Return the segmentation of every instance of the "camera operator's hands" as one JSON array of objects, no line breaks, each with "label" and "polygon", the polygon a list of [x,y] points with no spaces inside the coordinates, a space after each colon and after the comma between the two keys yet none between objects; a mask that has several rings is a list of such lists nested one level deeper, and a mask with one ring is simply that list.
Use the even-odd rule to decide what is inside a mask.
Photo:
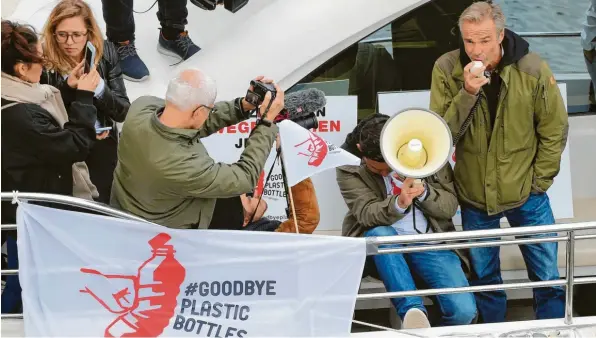
[{"label": "camera operator's hands", "polygon": [[[269,107],[269,103],[270,105],[272,95],[271,92],[267,92],[263,101],[259,109],[260,117],[261,115],[265,121],[273,122],[275,119],[284,108],[284,92],[277,84],[273,83],[276,90],[276,95],[273,101]],[[268,106],[269,110],[267,111]]]},{"label": "camera operator's hands", "polygon": [[[244,98],[242,98],[242,102],[241,100],[243,110],[246,111],[250,111],[256,109],[256,107],[250,103]],[[259,81],[265,83],[273,83],[273,80],[266,78],[263,76],[259,76],[254,79],[254,81]],[[254,86],[250,84],[248,91],[252,92],[253,90],[254,92]]]}]

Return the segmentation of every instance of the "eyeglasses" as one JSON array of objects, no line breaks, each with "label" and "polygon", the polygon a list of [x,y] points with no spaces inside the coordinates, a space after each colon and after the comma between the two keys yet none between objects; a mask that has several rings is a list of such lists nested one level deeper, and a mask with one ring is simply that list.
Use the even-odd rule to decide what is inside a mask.
[{"label": "eyeglasses", "polygon": [[73,39],[71,40],[75,43],[81,42],[87,38],[88,32],[74,32],[70,33],[61,31],[60,32],[56,32],[54,35],[56,39],[59,43],[65,43],[67,42],[69,37]]},{"label": "eyeglasses", "polygon": [[194,114],[198,109],[203,108],[209,109],[209,111],[208,115],[210,115],[215,111],[215,107],[211,107],[204,105],[199,105],[194,111],[193,109],[192,115],[194,115]]}]

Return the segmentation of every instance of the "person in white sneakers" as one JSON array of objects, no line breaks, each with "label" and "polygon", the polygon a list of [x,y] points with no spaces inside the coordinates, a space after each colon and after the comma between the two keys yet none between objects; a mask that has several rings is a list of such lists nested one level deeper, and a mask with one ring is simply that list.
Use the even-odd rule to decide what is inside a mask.
[{"label": "person in white sneakers", "polygon": [[[343,236],[367,237],[411,235],[438,232],[455,231],[451,218],[456,214],[458,204],[453,183],[453,173],[449,163],[436,174],[425,179],[422,185],[415,185],[412,178],[402,179],[391,170],[382,157],[380,147],[380,133],[389,116],[377,114],[361,121],[353,132],[349,134],[342,148],[361,158],[363,162],[358,166],[343,166],[337,168],[337,180],[340,190],[349,210],[343,221]],[[470,271],[465,251],[442,250],[399,254],[385,254],[373,256],[376,268],[388,292],[409,291],[418,289],[414,280],[419,281],[427,288],[467,287],[469,285],[464,271]],[[475,319],[477,312],[474,296],[469,293],[438,295],[435,300],[441,313],[436,325],[440,326],[469,324]],[[403,322],[402,327],[407,329],[430,327],[422,297],[407,297],[405,298],[393,298],[392,302]],[[387,245],[380,247],[399,247],[401,245]]]}]

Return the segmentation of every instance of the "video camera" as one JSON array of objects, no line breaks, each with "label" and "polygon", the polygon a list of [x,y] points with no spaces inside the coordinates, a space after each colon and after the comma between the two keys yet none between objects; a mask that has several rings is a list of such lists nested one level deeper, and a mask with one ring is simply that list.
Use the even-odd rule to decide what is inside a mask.
[{"label": "video camera", "polygon": [[226,9],[231,12],[235,13],[242,8],[247,4],[249,0],[190,0],[191,3],[200,8],[206,10],[215,10],[217,6],[223,4]]},{"label": "video camera", "polygon": [[[286,119],[294,122],[306,129],[318,128],[318,120],[316,116],[316,111],[324,107],[326,103],[325,97],[322,91],[314,89],[309,89],[287,94],[285,97],[285,107],[276,117],[273,122],[278,123]],[[245,98],[247,102],[256,107],[261,105],[267,92],[271,92],[271,100],[274,100],[276,96],[276,88],[271,84],[264,83],[259,81],[252,80],[251,83],[253,90],[248,90]]]}]

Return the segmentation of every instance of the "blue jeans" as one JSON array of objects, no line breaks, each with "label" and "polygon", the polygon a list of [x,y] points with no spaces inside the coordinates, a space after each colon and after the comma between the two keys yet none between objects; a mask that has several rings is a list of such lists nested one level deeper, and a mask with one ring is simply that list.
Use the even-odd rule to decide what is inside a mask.
[{"label": "blue jeans", "polygon": [[[452,251],[427,251],[402,254],[383,254],[374,256],[374,261],[380,276],[388,292],[408,291],[416,290],[413,274],[431,288],[464,287],[469,285],[461,266],[461,262],[458,256]],[[470,324],[476,316],[476,306],[474,296],[468,292],[459,294],[439,295],[436,299],[442,315],[439,326]],[[418,308],[426,313],[422,297],[393,298],[392,302],[402,320],[409,309]],[[365,237],[394,236],[399,234],[392,226],[378,226],[365,232]],[[402,245],[381,245],[380,248],[398,248]]]},{"label": "blue jeans", "polygon": [[[477,230],[496,229],[500,228],[500,219],[505,215],[511,227],[543,225],[554,224],[555,221],[547,194],[531,194],[527,201],[520,207],[498,214],[489,216],[485,211],[467,206],[462,206],[462,221],[464,230]],[[559,274],[557,264],[557,242],[545,243],[520,245],[520,249],[526,265],[529,278],[533,281],[559,280]],[[470,248],[472,268],[476,276],[471,282],[472,285],[481,285],[502,284],[500,269],[500,247]],[[565,293],[561,287],[550,287],[533,289],[534,301],[534,307],[536,319],[543,319],[560,318],[564,316]],[[505,322],[507,303],[505,291],[501,291],[480,292],[475,294],[481,321],[487,323]],[[543,237],[557,235],[553,234],[538,235],[530,237]]]}]

